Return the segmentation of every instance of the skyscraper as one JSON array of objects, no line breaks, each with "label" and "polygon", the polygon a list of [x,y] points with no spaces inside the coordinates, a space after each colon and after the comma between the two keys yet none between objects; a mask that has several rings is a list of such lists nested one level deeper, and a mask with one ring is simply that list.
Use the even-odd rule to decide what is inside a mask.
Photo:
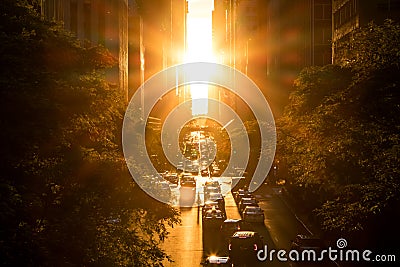
[{"label": "skyscraper", "polygon": [[340,43],[346,41],[350,40],[350,38],[354,29],[367,25],[370,21],[380,24],[386,19],[391,19],[398,20],[400,17],[400,0],[371,0],[367,1],[353,0],[332,0],[332,18],[333,22],[332,26],[333,30],[332,35],[332,39],[333,43],[332,48],[332,55],[333,53],[332,61],[335,62],[337,55],[341,53],[340,48]]},{"label": "skyscraper", "polygon": [[42,0],[42,15],[48,19],[52,19],[62,21],[66,29],[76,34],[77,38],[81,40],[83,44],[89,46],[95,44],[99,44],[105,46],[113,55],[118,61],[118,65],[107,72],[106,77],[109,82],[120,88],[128,98],[128,0],[115,0],[111,1],[105,0]]}]

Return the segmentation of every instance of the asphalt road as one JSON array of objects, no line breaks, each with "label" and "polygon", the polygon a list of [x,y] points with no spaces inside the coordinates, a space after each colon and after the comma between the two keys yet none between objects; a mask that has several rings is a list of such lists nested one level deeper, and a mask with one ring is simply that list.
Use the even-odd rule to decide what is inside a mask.
[{"label": "asphalt road", "polygon": [[182,224],[169,229],[171,233],[162,246],[167,254],[171,255],[173,262],[164,261],[164,266],[172,266],[176,267],[183,266],[189,267],[190,266],[200,266],[203,254],[203,246],[201,225],[201,221],[198,221],[198,209],[195,207],[191,208],[180,208]]},{"label": "asphalt road", "polygon": [[[203,203],[201,184],[197,184],[197,188],[176,188],[176,204],[185,204],[189,207],[180,208],[182,224],[169,229],[171,233],[163,245],[165,252],[170,255],[174,262],[164,262],[165,266],[183,267],[194,266],[200,266],[205,256],[214,255],[224,256],[228,254],[227,248],[227,244],[223,244],[219,237],[219,232],[216,230],[209,230],[203,231],[200,214],[201,210],[197,207],[197,203]],[[265,216],[264,224],[253,224],[254,230],[260,233],[269,251],[273,249],[277,250],[282,249],[289,250],[291,241],[298,234],[310,234],[304,226],[295,216],[281,198],[279,190],[268,187],[258,190],[255,195],[259,202],[259,206],[264,210]],[[236,205],[231,194],[229,192],[225,197],[226,214],[228,218],[240,218]],[[280,262],[276,258],[271,262],[263,262],[256,266],[294,266],[296,265],[288,262]],[[227,191],[230,186],[229,179],[220,180],[223,190]]]}]

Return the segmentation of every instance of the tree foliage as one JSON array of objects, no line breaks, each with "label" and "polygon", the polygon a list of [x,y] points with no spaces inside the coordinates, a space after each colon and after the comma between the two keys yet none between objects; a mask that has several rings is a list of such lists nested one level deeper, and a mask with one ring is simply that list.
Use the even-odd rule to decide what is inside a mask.
[{"label": "tree foliage", "polygon": [[400,104],[399,83],[400,85],[399,70],[400,54],[398,44],[400,40],[400,26],[392,21],[387,21],[382,25],[371,24],[355,31],[351,40],[344,45],[339,64],[304,69],[297,79],[290,97],[290,102],[278,124],[279,150],[280,160],[288,166],[292,185],[297,188],[308,205],[321,220],[324,230],[350,235],[370,231],[372,238],[378,238],[387,229],[394,230],[389,227],[382,229],[376,225],[393,226],[396,222],[390,214],[399,207],[400,195],[400,159],[399,155],[400,127],[399,110]]},{"label": "tree foliage", "polygon": [[167,256],[158,246],[168,234],[166,226],[178,223],[177,211],[150,198],[132,183],[123,158],[120,137],[125,101],[119,89],[111,86],[104,79],[105,69],[116,64],[116,60],[106,49],[99,47],[84,48],[75,38],[56,23],[43,20],[29,1],[3,0],[1,4],[0,25],[0,56],[2,64],[0,68],[1,148],[0,153],[2,169],[0,176],[1,233],[0,252],[3,266],[159,266]]}]

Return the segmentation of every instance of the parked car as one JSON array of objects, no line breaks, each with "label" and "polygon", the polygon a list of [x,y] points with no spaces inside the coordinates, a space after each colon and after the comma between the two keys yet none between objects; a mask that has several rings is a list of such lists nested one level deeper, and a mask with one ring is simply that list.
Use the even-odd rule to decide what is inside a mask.
[{"label": "parked car", "polygon": [[243,211],[242,216],[242,217],[245,222],[249,222],[262,223],[264,222],[264,214],[263,210],[259,207],[255,206],[246,206]]},{"label": "parked car", "polygon": [[[316,257],[321,254],[323,250],[327,248],[322,239],[311,235],[304,235],[298,234],[294,240],[292,240],[291,246],[291,250],[296,250],[300,253],[303,251],[316,251]],[[323,261],[313,261],[311,257],[311,261],[297,262],[297,266],[312,267],[335,267],[339,265],[333,261],[332,261],[326,256]]]},{"label": "parked car", "polygon": [[242,198],[240,202],[238,207],[240,215],[241,214],[242,214],[244,209],[246,208],[244,207],[250,206],[254,206],[258,207],[258,203],[257,203],[256,199],[252,198]]},{"label": "parked car", "polygon": [[245,263],[248,264],[257,261],[257,251],[263,248],[263,241],[261,237],[258,232],[250,231],[238,231],[233,234],[234,235],[230,238],[228,248],[229,252],[229,256],[235,266]]},{"label": "parked car", "polygon": [[294,240],[292,240],[291,247],[291,249],[301,251],[308,249],[307,250],[311,249],[317,251],[321,251],[325,246],[324,242],[319,238],[314,236],[306,235],[304,235],[298,234]]}]

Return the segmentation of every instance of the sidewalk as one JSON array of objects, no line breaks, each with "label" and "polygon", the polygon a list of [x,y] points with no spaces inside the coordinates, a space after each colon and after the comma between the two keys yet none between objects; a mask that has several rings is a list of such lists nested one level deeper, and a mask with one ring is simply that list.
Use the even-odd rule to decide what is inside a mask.
[{"label": "sidewalk", "polygon": [[300,210],[296,204],[300,203],[294,199],[286,190],[285,187],[282,187],[282,193],[277,195],[285,204],[291,211],[300,223],[307,229],[310,234],[321,238],[323,233],[319,226],[314,223],[310,219],[311,214],[308,214],[303,211]]},{"label": "sidewalk", "polygon": [[298,206],[296,206],[300,203],[294,199],[286,190],[284,186],[266,186],[266,190],[275,195],[280,199],[296,218],[303,226],[309,233],[311,235],[321,237],[322,233],[322,231],[319,226],[314,224],[310,219],[310,214],[308,214],[300,210]]}]

